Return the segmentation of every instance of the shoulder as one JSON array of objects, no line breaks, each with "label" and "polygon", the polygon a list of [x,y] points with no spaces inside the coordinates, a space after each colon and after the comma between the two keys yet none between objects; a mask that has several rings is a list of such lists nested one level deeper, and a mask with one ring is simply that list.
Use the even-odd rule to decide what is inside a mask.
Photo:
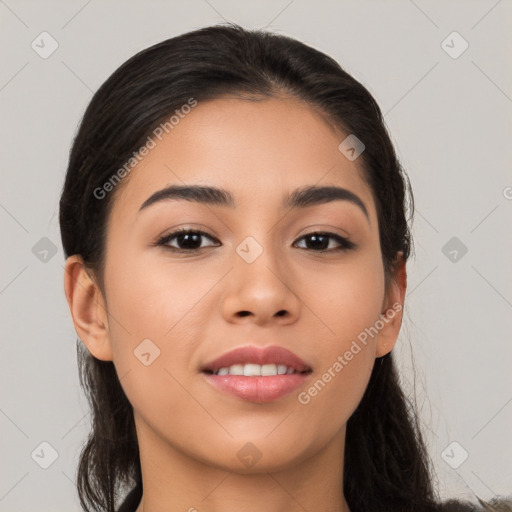
[{"label": "shoulder", "polygon": [[481,505],[476,503],[472,503],[468,501],[463,501],[451,499],[440,504],[438,510],[440,512],[485,512]]},{"label": "shoulder", "polygon": [[495,497],[489,501],[480,500],[479,498],[477,503],[472,503],[468,501],[460,500],[449,500],[444,502],[439,505],[439,512],[512,512],[512,497],[510,498]]}]

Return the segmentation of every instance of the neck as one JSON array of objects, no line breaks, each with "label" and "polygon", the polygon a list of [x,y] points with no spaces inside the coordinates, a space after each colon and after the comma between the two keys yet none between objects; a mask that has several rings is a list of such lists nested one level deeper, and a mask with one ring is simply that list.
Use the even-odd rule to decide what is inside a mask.
[{"label": "neck", "polygon": [[264,468],[248,473],[242,474],[228,468],[216,467],[197,460],[174,447],[157,435],[135,415],[140,454],[143,486],[143,497],[136,512],[166,512],[170,510],[181,510],[189,512],[261,512],[303,512],[307,510],[328,510],[332,512],[350,512],[343,495],[343,461],[345,438],[344,426],[321,451],[310,455],[305,455],[282,468]]}]

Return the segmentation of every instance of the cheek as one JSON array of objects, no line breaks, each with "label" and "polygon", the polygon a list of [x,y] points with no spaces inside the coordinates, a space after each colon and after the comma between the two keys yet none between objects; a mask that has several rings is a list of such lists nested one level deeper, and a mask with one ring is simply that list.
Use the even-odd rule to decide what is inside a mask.
[{"label": "cheek", "polygon": [[371,253],[363,254],[361,253],[353,256],[343,264],[324,268],[319,271],[318,266],[310,272],[303,272],[299,297],[309,306],[316,316],[319,330],[318,335],[332,346],[340,350],[348,343],[367,328],[373,325],[380,315],[384,296],[384,274],[382,262]]},{"label": "cheek", "polygon": [[359,404],[362,398],[370,378],[375,359],[373,351],[370,347],[361,347],[360,351],[348,361],[341,354],[343,362],[333,358],[298,396],[298,404],[297,418],[302,418],[301,425],[301,435],[310,446],[318,448],[326,444],[347,422]]},{"label": "cheek", "polygon": [[328,273],[311,273],[311,279],[303,278],[302,298],[318,316],[315,320],[319,326],[317,330],[310,329],[310,333],[314,332],[317,358],[318,363],[313,380],[297,397],[300,409],[299,414],[308,419],[304,426],[304,435],[310,437],[311,443],[319,433],[323,440],[335,434],[348,420],[360,402],[369,381],[375,360],[375,343],[377,336],[369,333],[371,328],[379,318],[384,294],[384,275],[383,266],[380,259],[371,254],[367,256],[357,256],[348,264],[339,266],[334,273],[331,267]]},{"label": "cheek", "polygon": [[181,266],[174,263],[167,262],[162,258],[157,260],[138,256],[139,258],[116,260],[120,263],[108,267],[108,281],[106,285],[112,299],[107,304],[113,320],[112,325],[113,331],[120,334],[112,340],[114,344],[128,337],[134,342],[149,338],[163,348],[174,338],[178,338],[180,347],[175,346],[176,351],[187,346],[188,331],[185,327],[191,318],[197,316],[197,311],[202,309],[203,300],[219,279],[219,275],[210,267],[207,272],[199,266],[185,263]]},{"label": "cheek", "polygon": [[115,366],[125,392],[135,409],[141,412],[141,416],[154,416],[156,411],[172,408],[198,415],[200,411],[194,410],[194,402],[178,383],[186,383],[196,368],[191,367],[198,344],[202,339],[206,319],[211,312],[207,298],[208,292],[214,287],[222,273],[215,268],[197,265],[197,271],[191,269],[191,264],[168,266],[162,258],[158,262],[139,256],[122,258],[112,250],[111,262],[116,261],[115,265],[106,265],[106,282],[109,317],[109,330]]}]

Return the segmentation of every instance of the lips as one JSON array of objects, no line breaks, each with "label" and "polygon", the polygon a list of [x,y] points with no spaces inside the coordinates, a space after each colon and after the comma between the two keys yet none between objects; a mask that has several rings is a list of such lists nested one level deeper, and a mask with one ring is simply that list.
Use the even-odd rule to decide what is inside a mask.
[{"label": "lips", "polygon": [[247,346],[232,350],[224,354],[212,361],[207,363],[201,367],[201,372],[214,373],[223,368],[228,368],[234,365],[244,365],[249,364],[262,365],[281,365],[292,369],[297,373],[306,373],[311,372],[312,368],[298,356],[289,350],[279,346],[270,346],[262,348],[251,346]]},{"label": "lips", "polygon": [[261,404],[276,401],[290,394],[307,383],[312,373],[312,368],[294,353],[282,347],[272,346],[261,348],[250,346],[246,346],[228,352],[201,367],[201,373],[206,382],[221,393],[231,395],[243,400]]}]

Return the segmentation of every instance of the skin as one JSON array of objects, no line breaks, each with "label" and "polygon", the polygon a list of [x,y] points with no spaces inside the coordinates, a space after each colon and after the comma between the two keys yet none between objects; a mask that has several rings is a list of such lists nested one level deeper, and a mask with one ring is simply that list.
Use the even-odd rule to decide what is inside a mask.
[{"label": "skin", "polygon": [[[307,405],[299,403],[297,394],[308,389],[351,345],[352,341],[395,304],[403,304],[406,286],[405,262],[400,262],[390,284],[386,289],[375,205],[370,188],[363,179],[358,160],[350,161],[337,149],[344,135],[304,102],[284,97],[254,101],[224,98],[198,104],[135,168],[117,192],[107,229],[104,295],[77,254],[66,261],[65,292],[78,336],[96,358],[114,362],[124,390],[133,407],[141,458],[144,494],[137,512],[178,510],[206,512],[257,511],[279,512],[323,510],[347,512],[349,508],[341,491],[346,423],[363,396],[375,359],[389,352],[396,342],[402,319],[400,310]],[[265,346],[276,344],[292,350],[314,369],[306,385],[271,404],[252,403],[216,390],[205,381],[198,367],[227,351],[245,345]],[[161,201],[138,213],[140,206],[151,194],[171,184],[215,185],[229,190],[236,199],[235,209],[181,200]],[[344,200],[290,210],[281,208],[282,196],[303,185],[335,185],[351,190],[366,204],[369,220],[356,205]],[[153,244],[161,237],[180,227],[202,229],[213,236],[201,238],[202,249],[184,255]],[[303,236],[323,229],[349,238],[357,248],[319,253]],[[160,349],[160,355],[147,367],[134,356],[134,349],[147,337]],[[263,247],[263,254],[249,264],[234,250],[249,235]],[[236,453],[250,441],[262,457],[248,468]],[[332,238],[328,249],[339,247]],[[170,245],[181,247],[176,239]]]}]

